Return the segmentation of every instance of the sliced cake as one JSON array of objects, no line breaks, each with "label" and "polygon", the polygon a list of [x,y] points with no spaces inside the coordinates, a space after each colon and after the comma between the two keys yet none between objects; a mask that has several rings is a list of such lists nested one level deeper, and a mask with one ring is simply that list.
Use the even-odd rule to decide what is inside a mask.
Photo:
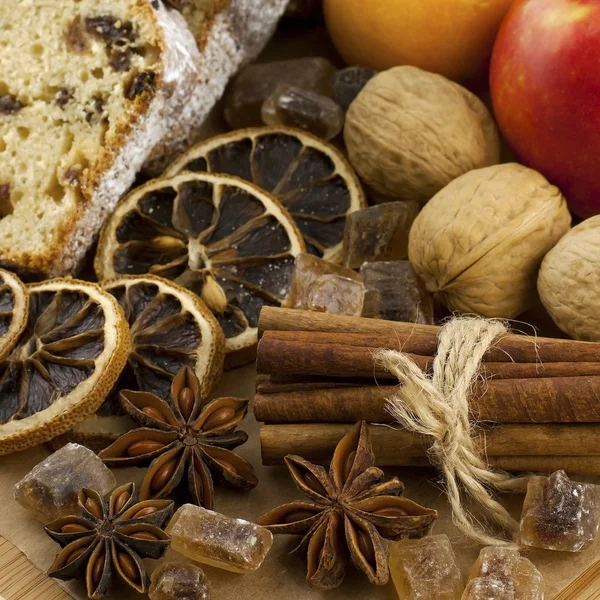
[{"label": "sliced cake", "polygon": [[0,3],[0,263],[26,273],[57,275],[74,271],[106,216],[129,186],[153,147],[164,137],[177,106],[199,83],[198,65],[200,60],[195,41],[178,11],[144,0],[19,0]]},{"label": "sliced cake", "polygon": [[[188,17],[196,32],[192,35],[180,10],[158,0],[17,0],[0,3],[0,264],[30,278],[74,273],[105,219],[132,182],[144,163],[156,172],[197,137],[200,124],[241,62],[256,53],[269,35],[285,5],[285,0],[193,0],[197,11]],[[192,5],[184,1],[183,11],[187,13]]]}]

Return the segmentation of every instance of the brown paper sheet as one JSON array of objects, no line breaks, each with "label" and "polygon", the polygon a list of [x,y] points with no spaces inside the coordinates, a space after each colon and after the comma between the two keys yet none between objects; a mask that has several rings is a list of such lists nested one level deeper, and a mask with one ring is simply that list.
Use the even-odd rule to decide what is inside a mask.
[{"label": "brown paper sheet", "polygon": [[[206,572],[213,585],[215,600],[231,600],[238,597],[248,600],[257,600],[267,598],[293,600],[315,600],[321,598],[332,600],[352,599],[393,600],[396,596],[392,584],[378,588],[370,586],[362,574],[350,569],[345,581],[339,589],[331,592],[321,592],[310,589],[304,580],[305,564],[302,558],[288,554],[297,538],[282,536],[277,539],[263,566],[254,574],[238,575],[207,567]],[[45,571],[51,563],[59,547],[45,535],[41,525],[13,500],[12,486],[49,453],[43,446],[28,451],[0,458],[0,534],[21,549],[36,566]],[[253,519],[275,506],[300,497],[285,468],[263,467],[260,460],[259,425],[250,415],[242,426],[250,435],[250,441],[238,450],[241,455],[252,462],[257,471],[260,483],[256,489],[248,493],[217,489],[216,508],[225,514],[248,519]],[[446,533],[452,541],[461,568],[466,576],[477,556],[479,548],[464,542],[452,524],[446,500],[433,470],[411,469],[388,469],[386,475],[397,474],[406,484],[405,495],[424,505],[436,508],[441,516],[432,533]],[[535,551],[527,554],[544,575],[548,599],[552,598],[600,556],[600,543],[582,554],[575,554]],[[251,398],[254,391],[254,368],[249,366],[226,374],[218,391],[219,395],[234,395]],[[119,482],[132,480],[139,483],[143,474],[142,469],[115,470]],[[85,599],[85,589],[79,584],[65,584],[66,589],[78,600]],[[115,597],[124,600],[136,600],[139,596],[118,587]],[[507,499],[518,515],[522,496]],[[168,555],[178,561],[182,558],[172,552]],[[156,561],[147,561],[150,572]]]}]

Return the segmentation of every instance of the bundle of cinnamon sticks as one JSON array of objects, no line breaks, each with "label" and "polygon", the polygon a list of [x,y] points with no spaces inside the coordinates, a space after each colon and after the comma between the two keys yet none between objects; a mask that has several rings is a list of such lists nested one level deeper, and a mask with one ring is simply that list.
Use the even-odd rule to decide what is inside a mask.
[{"label": "bundle of cinnamon sticks", "polygon": [[[288,453],[298,454],[309,460],[327,462],[339,440],[357,420],[369,421],[376,455],[381,466],[428,465],[426,452],[431,440],[403,431],[386,409],[386,399],[398,391],[398,384],[390,374],[374,365],[373,352],[380,348],[391,348],[408,354],[423,371],[430,372],[436,351],[439,327],[265,307],[260,316],[257,364],[258,374],[254,410],[257,419],[265,423],[261,429],[261,442],[264,464],[279,464]],[[485,355],[481,368],[481,379],[474,388],[470,400],[471,414],[478,425],[475,434],[492,467],[510,470],[565,470],[577,473],[600,474],[600,344],[511,334],[499,339]]]}]

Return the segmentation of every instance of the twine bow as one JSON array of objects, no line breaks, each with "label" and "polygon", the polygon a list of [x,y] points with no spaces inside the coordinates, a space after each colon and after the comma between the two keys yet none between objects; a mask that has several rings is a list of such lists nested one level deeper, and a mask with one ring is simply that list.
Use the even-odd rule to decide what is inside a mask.
[{"label": "twine bow", "polygon": [[399,351],[384,349],[376,351],[375,360],[397,378],[401,384],[398,393],[387,399],[387,409],[402,426],[415,433],[433,437],[433,443],[428,451],[430,459],[441,471],[445,479],[454,522],[458,529],[468,538],[482,545],[509,545],[515,542],[489,534],[467,509],[463,500],[464,493],[478,504],[486,517],[492,520],[514,539],[519,527],[518,523],[492,495],[492,491],[524,491],[528,477],[513,477],[505,472],[493,471],[488,468],[472,435],[473,426],[469,419],[469,393],[478,376],[479,368],[485,353],[495,340],[508,332],[504,322],[474,317],[455,317],[441,329],[438,340],[438,347],[431,376],[425,375],[411,359]]}]

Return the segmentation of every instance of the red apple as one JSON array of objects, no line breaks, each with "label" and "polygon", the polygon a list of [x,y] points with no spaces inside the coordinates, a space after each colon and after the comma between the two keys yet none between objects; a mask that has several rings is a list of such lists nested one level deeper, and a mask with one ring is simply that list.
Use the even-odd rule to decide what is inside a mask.
[{"label": "red apple", "polygon": [[494,47],[491,66],[491,88],[494,110],[500,128],[507,142],[521,162],[538,170],[563,191],[573,212],[584,218],[600,213],[600,0],[516,0],[504,20]]}]

